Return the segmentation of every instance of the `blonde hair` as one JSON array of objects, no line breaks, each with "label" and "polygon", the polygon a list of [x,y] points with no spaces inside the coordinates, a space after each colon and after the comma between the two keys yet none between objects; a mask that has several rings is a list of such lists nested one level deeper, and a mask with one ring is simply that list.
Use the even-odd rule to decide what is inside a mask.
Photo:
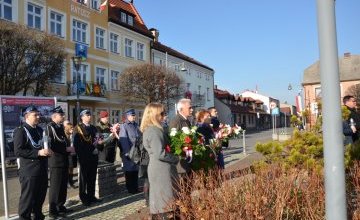
[{"label": "blonde hair", "polygon": [[152,125],[161,128],[159,129],[163,129],[161,123],[161,113],[164,112],[164,107],[162,104],[158,103],[150,103],[145,107],[142,119],[140,128],[141,132],[144,132],[147,127],[152,126]]},{"label": "blonde hair", "polygon": [[70,133],[71,129],[74,129],[73,124],[69,122],[69,123],[64,126],[64,129],[65,135],[69,138],[71,134],[71,131]]}]

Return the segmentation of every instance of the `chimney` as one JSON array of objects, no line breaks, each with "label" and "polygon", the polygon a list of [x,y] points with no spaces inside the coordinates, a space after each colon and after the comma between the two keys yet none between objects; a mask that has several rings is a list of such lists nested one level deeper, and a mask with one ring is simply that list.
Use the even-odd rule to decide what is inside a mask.
[{"label": "chimney", "polygon": [[154,38],[154,42],[159,42],[159,31],[157,29],[153,28],[152,28],[150,29],[149,29],[152,34]]},{"label": "chimney", "polygon": [[345,52],[344,54],[344,58],[348,58],[351,57],[351,53],[349,52]]}]

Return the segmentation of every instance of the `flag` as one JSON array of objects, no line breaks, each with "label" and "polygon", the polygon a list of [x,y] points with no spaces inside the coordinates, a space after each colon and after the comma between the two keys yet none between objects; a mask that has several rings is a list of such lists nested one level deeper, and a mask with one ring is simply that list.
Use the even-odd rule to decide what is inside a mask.
[{"label": "flag", "polygon": [[107,0],[105,0],[100,6],[100,12],[101,12],[105,10],[107,4]]}]

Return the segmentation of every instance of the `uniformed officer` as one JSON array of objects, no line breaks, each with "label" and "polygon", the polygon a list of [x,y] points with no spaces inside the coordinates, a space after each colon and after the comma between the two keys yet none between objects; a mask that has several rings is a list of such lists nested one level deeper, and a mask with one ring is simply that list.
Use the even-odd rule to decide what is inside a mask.
[{"label": "uniformed officer", "polygon": [[129,157],[129,153],[131,148],[135,146],[136,142],[141,136],[141,132],[137,123],[136,122],[136,115],[134,109],[129,109],[126,113],[126,120],[120,129],[119,140],[121,148],[121,157],[123,164],[123,170],[125,171],[125,175],[126,187],[129,193],[133,194],[138,193],[138,165],[133,162]]},{"label": "uniformed officer", "polygon": [[103,139],[103,140],[99,142],[97,147],[99,151],[99,160],[104,161],[106,161],[110,163],[114,163],[115,159],[115,152],[116,142],[118,138],[117,134],[115,130],[109,122],[109,115],[107,111],[101,111],[99,115],[99,121],[96,127],[98,132]]},{"label": "uniformed officer", "polygon": [[23,111],[23,115],[25,119],[25,123],[14,130],[14,147],[16,156],[19,158],[19,178],[21,186],[21,192],[18,209],[19,219],[24,220],[31,220],[31,213],[34,213],[34,219],[41,220],[45,218],[42,212],[42,208],[46,195],[48,183],[47,169],[48,167],[48,156],[52,156],[52,150],[44,148],[43,140],[43,129],[38,126],[40,115],[38,109],[32,105],[27,107]]},{"label": "uniformed officer", "polygon": [[49,148],[53,151],[53,155],[49,158],[50,176],[49,201],[49,214],[50,218],[56,218],[60,215],[62,215],[70,211],[64,205],[66,201],[67,192],[68,170],[68,154],[75,151],[74,147],[67,146],[66,136],[64,130],[63,124],[64,118],[64,112],[60,106],[58,106],[50,111],[51,113],[51,122],[47,125],[45,133],[49,136]]},{"label": "uniformed officer", "polygon": [[101,200],[95,197],[95,186],[97,169],[98,161],[98,151],[96,147],[99,140],[96,127],[90,124],[91,122],[91,112],[88,110],[84,110],[80,112],[81,122],[77,125],[75,129],[74,142],[75,149],[79,159],[80,168],[79,189],[79,195],[80,199],[85,206],[89,206],[92,202],[100,202]]}]

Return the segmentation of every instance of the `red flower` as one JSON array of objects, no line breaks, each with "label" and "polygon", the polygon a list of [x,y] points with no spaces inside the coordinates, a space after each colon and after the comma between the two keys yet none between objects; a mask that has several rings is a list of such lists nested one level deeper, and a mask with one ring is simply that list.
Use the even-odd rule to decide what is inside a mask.
[{"label": "red flower", "polygon": [[184,140],[185,143],[187,144],[191,143],[192,139],[188,136],[186,136]]},{"label": "red flower", "polygon": [[204,138],[201,136],[198,140],[198,144],[203,144],[204,142]]},{"label": "red flower", "polygon": [[170,153],[171,151],[170,145],[166,145],[165,147],[165,151],[166,153]]},{"label": "red flower", "polygon": [[214,158],[214,154],[212,153],[210,153],[209,156],[210,158]]}]

